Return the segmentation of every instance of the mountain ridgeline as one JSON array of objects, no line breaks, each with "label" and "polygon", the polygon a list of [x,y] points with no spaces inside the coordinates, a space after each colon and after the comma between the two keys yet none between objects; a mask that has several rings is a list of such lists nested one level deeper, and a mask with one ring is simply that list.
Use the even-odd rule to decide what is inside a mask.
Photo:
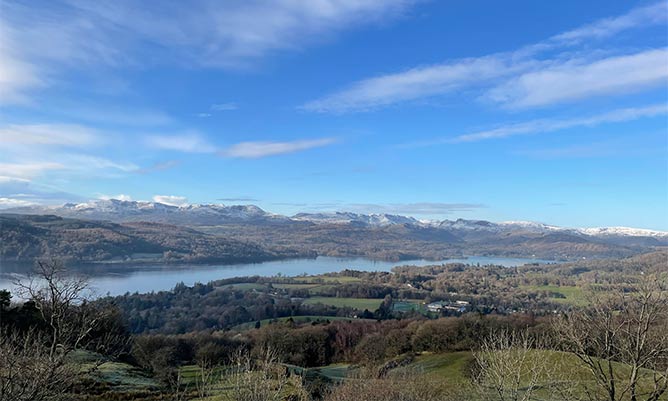
[{"label": "mountain ridgeline", "polygon": [[668,246],[668,233],[619,227],[586,229],[563,228],[530,222],[513,222],[495,223],[477,220],[460,220],[426,221],[404,216],[384,214],[328,213],[301,213],[291,217],[269,213],[254,205],[199,205],[173,206],[160,203],[111,200],[103,200],[79,204],[67,204],[57,207],[25,207],[6,210],[0,217],[0,258],[7,260],[27,260],[48,256],[80,261],[161,261],[177,263],[232,263],[297,257],[332,256],[359,256],[396,261],[416,258],[441,259],[472,254],[563,259],[628,256],[649,250]]}]

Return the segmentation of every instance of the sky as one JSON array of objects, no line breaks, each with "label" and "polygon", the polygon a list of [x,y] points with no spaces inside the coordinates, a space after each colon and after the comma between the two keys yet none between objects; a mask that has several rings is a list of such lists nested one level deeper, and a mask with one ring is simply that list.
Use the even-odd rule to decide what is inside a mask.
[{"label": "sky", "polygon": [[535,1],[287,0],[207,1],[17,1],[0,2],[0,208],[38,204],[53,205],[97,199],[150,200],[176,205],[199,203],[254,204],[274,213],[333,211],[399,214],[431,219],[529,220],[570,227],[623,226],[668,230],[668,7],[666,2],[593,0]]}]

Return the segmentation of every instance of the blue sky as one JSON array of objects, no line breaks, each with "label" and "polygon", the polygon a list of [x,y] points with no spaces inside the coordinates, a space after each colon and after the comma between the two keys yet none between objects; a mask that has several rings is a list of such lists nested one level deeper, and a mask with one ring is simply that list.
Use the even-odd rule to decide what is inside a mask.
[{"label": "blue sky", "polygon": [[317,0],[239,1],[72,1],[3,1],[0,8],[0,207],[112,198],[161,201],[167,203],[252,203],[276,213],[346,210],[413,215],[419,218],[530,220],[565,226],[632,226],[668,231],[668,9],[665,2],[639,1],[502,1]]}]

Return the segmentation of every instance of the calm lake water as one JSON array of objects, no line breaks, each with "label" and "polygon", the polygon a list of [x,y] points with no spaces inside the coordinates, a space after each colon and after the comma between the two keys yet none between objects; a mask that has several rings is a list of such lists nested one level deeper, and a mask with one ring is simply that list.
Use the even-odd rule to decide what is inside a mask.
[{"label": "calm lake water", "polygon": [[[366,271],[390,271],[392,267],[400,265],[412,265],[419,266],[458,262],[483,265],[492,264],[510,267],[531,263],[555,263],[547,260],[494,257],[474,257],[463,259],[450,259],[441,261],[413,260],[397,262],[389,262],[358,258],[318,257],[314,259],[297,259],[248,264],[220,265],[171,265],[157,264],[153,265],[139,264],[93,264],[76,266],[76,273],[86,275],[89,279],[97,295],[102,296],[107,294],[114,295],[137,292],[143,293],[171,289],[180,281],[190,286],[197,282],[204,283],[214,280],[242,276],[274,276],[280,274],[284,276],[310,275],[341,271],[347,269]],[[13,282],[24,277],[31,270],[31,266],[4,262],[0,262],[0,289],[13,289]]]}]

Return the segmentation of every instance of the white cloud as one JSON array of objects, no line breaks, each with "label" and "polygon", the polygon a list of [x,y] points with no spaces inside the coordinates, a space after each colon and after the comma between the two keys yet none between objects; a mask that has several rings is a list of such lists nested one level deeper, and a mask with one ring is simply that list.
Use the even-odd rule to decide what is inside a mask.
[{"label": "white cloud", "polygon": [[111,196],[102,194],[98,196],[98,199],[103,200],[109,200],[114,199],[124,201],[131,201],[133,200],[131,196],[129,195],[123,194],[113,195]]},{"label": "white cloud", "polygon": [[44,77],[40,75],[37,68],[33,65],[19,58],[9,49],[3,34],[2,24],[0,22],[0,94],[0,104],[22,104],[29,103],[29,98],[25,92],[45,86]]},{"label": "white cloud", "polygon": [[525,73],[490,90],[486,95],[488,99],[512,108],[520,108],[541,106],[597,96],[641,91],[649,87],[664,85],[668,82],[668,49],[656,49],[630,55],[611,57],[591,62],[576,60],[570,60],[558,65],[552,65],[546,68]]},{"label": "white cloud", "polygon": [[107,175],[111,172],[131,172],[139,168],[131,162],[116,161],[90,154],[82,153],[82,149],[88,151],[92,148],[108,143],[104,136],[109,134],[80,125],[68,124],[15,124],[0,126],[0,142],[2,146],[0,150],[0,175],[8,177],[32,180],[32,179],[54,173],[66,173],[86,176]]},{"label": "white cloud", "polygon": [[83,198],[63,191],[57,188],[50,186],[37,184],[26,179],[6,177],[0,177],[0,198],[8,199],[5,201],[6,207],[23,206],[27,206],[27,204],[61,204],[69,202],[78,202],[83,200]]},{"label": "white cloud", "polygon": [[37,177],[44,176],[48,174],[62,172],[79,175],[88,176],[96,176],[105,175],[114,171],[126,173],[138,170],[138,166],[132,163],[122,163],[116,162],[103,158],[89,155],[71,154],[63,154],[58,157],[43,161],[29,160],[18,162],[12,162],[0,163],[0,173],[4,177],[24,179],[32,180]]},{"label": "white cloud", "polygon": [[[542,119],[516,124],[512,124],[489,130],[462,135],[449,139],[444,139],[434,142],[430,142],[430,144],[439,143],[448,143],[471,142],[492,139],[496,139],[520,135],[552,132],[577,127],[590,127],[602,124],[629,121],[647,117],[651,117],[668,114],[668,105],[662,104],[636,108],[619,109],[608,112],[587,117],[566,119]],[[428,145],[427,142],[422,145]]]},{"label": "white cloud", "polygon": [[176,151],[191,153],[211,153],[216,151],[216,147],[208,142],[207,140],[197,133],[184,133],[186,134],[174,135],[152,135],[145,138],[147,145],[153,148],[165,150]]},{"label": "white cloud", "polygon": [[[639,82],[646,86],[663,83],[663,75],[658,70],[666,71],[666,61],[658,54],[649,52],[628,56],[628,60],[622,57],[596,61],[597,52],[585,49],[589,60],[585,62],[573,55],[573,49],[566,47],[578,45],[584,39],[592,41],[606,38],[627,29],[642,28],[652,25],[667,23],[665,3],[661,2],[648,7],[637,8],[622,16],[598,21],[586,26],[554,36],[544,41],[526,46],[511,52],[499,53],[472,58],[451,60],[435,65],[416,67],[403,71],[360,80],[343,89],[304,104],[299,108],[309,111],[335,113],[367,111],[399,103],[451,93],[465,89],[481,89],[498,87],[487,98],[503,101],[505,93],[513,88],[514,79],[520,83],[523,76],[530,78],[532,73],[541,74],[557,66],[563,68],[562,74],[577,74],[581,72],[594,74],[603,69],[606,75],[598,77],[588,88],[577,95],[570,95],[569,99],[575,99],[600,93],[623,93]],[[622,70],[622,74],[636,65],[641,71],[626,83],[614,86],[610,77],[615,68]],[[565,92],[571,88],[555,85],[551,92]],[[566,93],[560,97],[555,96],[555,100],[566,100]],[[643,73],[648,73],[652,78],[641,79]],[[507,89],[503,85],[503,80],[509,81]],[[585,71],[577,70],[578,66]]]},{"label": "white cloud", "polygon": [[84,174],[103,171],[104,170],[114,170],[127,173],[139,170],[139,168],[136,164],[129,162],[118,162],[101,157],[81,154],[72,154],[70,155],[65,155],[62,157],[65,170],[82,173]]},{"label": "white cloud", "polygon": [[165,161],[160,161],[146,167],[140,168],[134,171],[135,173],[142,174],[148,174],[171,169],[181,164],[181,160],[167,160]]},{"label": "white cloud", "polygon": [[164,204],[174,206],[184,206],[188,205],[188,201],[186,197],[181,196],[167,195],[154,195],[152,201]]},{"label": "white cloud", "polygon": [[13,179],[30,179],[42,175],[47,172],[66,169],[63,164],[54,162],[21,162],[19,163],[0,163],[0,171],[3,176]]},{"label": "white cloud", "polygon": [[230,111],[238,109],[238,107],[236,103],[232,102],[228,102],[226,103],[212,104],[210,107],[211,110],[216,111]]},{"label": "white cloud", "polygon": [[0,209],[19,207],[33,206],[37,204],[33,202],[21,199],[8,198],[4,197],[0,197]]},{"label": "white cloud", "polygon": [[505,55],[500,54],[486,57],[466,59],[443,64],[415,68],[404,72],[376,77],[361,81],[344,90],[306,104],[300,107],[305,110],[320,112],[333,112],[364,111],[401,102],[439,94],[444,94],[469,85],[480,85],[492,79],[523,70],[529,67],[529,62],[516,63],[512,58]]},{"label": "white cloud", "polygon": [[550,39],[554,42],[567,42],[571,43],[593,38],[598,39],[607,38],[625,30],[640,26],[659,25],[668,23],[668,4],[664,1],[659,1],[658,3],[634,9],[624,15],[610,18],[606,18],[573,30],[562,33]]},{"label": "white cloud", "polygon": [[283,142],[271,142],[267,141],[251,142],[244,142],[236,144],[220,152],[221,156],[237,158],[260,158],[270,156],[295,152],[330,145],[337,142],[337,138],[322,138],[311,140],[302,140]]},{"label": "white cloud", "polygon": [[140,2],[125,0],[104,3],[74,0],[66,2],[51,2],[35,7],[17,2],[4,2],[0,22],[0,100],[5,103],[27,102],[31,90],[56,82],[59,70],[64,67],[87,68],[97,65],[116,67],[120,65],[135,65],[147,59],[142,55],[149,47],[153,55],[151,63],[176,63],[198,66],[236,68],[252,65],[258,59],[276,51],[293,50],[330,37],[338,32],[398,16],[412,4],[413,0],[293,0],[271,1],[262,0],[236,1],[195,0],[187,2]]},{"label": "white cloud", "polygon": [[26,146],[35,146],[50,145],[72,147],[81,147],[99,144],[103,140],[97,131],[78,125],[56,124],[28,124],[26,125],[8,125],[0,128],[0,141],[5,146],[15,145]]}]

